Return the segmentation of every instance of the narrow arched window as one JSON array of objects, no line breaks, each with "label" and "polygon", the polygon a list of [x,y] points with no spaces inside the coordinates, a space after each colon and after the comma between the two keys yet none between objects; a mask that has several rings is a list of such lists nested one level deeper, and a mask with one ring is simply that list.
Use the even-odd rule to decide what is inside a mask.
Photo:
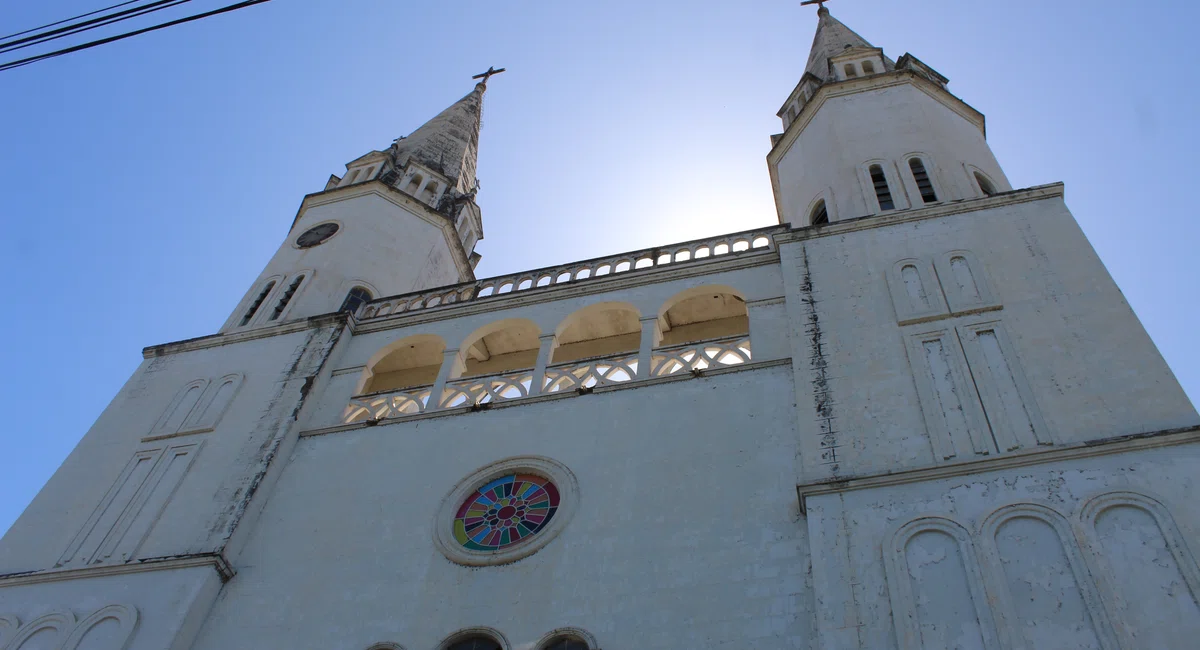
[{"label": "narrow arched window", "polygon": [[829,223],[828,213],[826,203],[823,199],[814,207],[810,216],[810,225],[819,225]]},{"label": "narrow arched window", "polygon": [[347,185],[354,183],[360,174],[361,170],[356,169],[352,171],[346,182]]},{"label": "narrow arched window", "polygon": [[340,311],[355,313],[361,305],[373,299],[370,291],[360,286],[356,286],[350,290],[339,310]]},{"label": "narrow arched window", "polygon": [[258,311],[262,304],[275,286],[276,282],[272,280],[264,287],[253,303],[249,306],[240,323],[239,326],[245,326],[251,321]]},{"label": "narrow arched window", "polygon": [[869,171],[879,206],[881,211],[893,210],[895,207],[886,176],[881,165],[876,164],[870,167]]},{"label": "narrow arched window", "polygon": [[908,162],[915,181],[918,187],[922,201],[927,204],[937,202],[938,198],[928,173],[921,158],[913,157]]},{"label": "narrow arched window", "polygon": [[863,73],[866,75],[873,74],[876,72],[872,61],[863,61],[862,64]]},{"label": "narrow arched window", "polygon": [[304,279],[304,274],[296,277],[288,287],[278,302],[269,319],[271,321],[277,320],[282,314],[290,302],[295,293]]},{"label": "narrow arched window", "polygon": [[975,171],[974,176],[976,181],[980,189],[985,196],[992,196],[997,193],[992,183],[982,174]]},{"label": "narrow arched window", "polygon": [[856,70],[854,64],[850,63],[846,63],[844,67],[845,76],[848,78],[852,78],[857,76]]},{"label": "narrow arched window", "polygon": [[479,635],[460,640],[453,643],[446,650],[502,650],[501,645],[496,641],[490,637]]},{"label": "narrow arched window", "polygon": [[539,650],[589,650],[589,646],[587,642],[573,635],[566,635],[556,637],[543,645],[539,646]]}]

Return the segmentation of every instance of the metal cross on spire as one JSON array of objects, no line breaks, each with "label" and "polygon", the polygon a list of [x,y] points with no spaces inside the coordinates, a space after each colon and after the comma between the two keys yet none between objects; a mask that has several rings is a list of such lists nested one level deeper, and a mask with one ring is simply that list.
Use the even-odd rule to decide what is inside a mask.
[{"label": "metal cross on spire", "polygon": [[817,4],[819,6],[819,10],[825,10],[824,3],[831,0],[805,0],[801,2],[801,6]]},{"label": "metal cross on spire", "polygon": [[482,79],[481,83],[485,85],[491,76],[505,72],[506,68],[495,69],[494,66],[490,66],[486,72],[473,76],[472,79]]}]

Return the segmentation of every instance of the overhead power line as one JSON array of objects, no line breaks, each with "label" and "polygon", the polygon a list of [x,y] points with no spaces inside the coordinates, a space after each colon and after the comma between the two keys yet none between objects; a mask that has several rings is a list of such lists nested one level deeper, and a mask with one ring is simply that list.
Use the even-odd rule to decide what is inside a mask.
[{"label": "overhead power line", "polygon": [[123,21],[183,4],[192,0],[156,0],[149,4],[129,9],[56,29],[35,34],[21,39],[4,42],[0,42],[0,53],[22,49],[36,45]]},{"label": "overhead power line", "polygon": [[252,6],[271,1],[269,0],[246,0],[222,8],[174,20],[144,28],[62,49],[55,51],[6,63],[0,65],[0,72],[20,67],[51,58],[96,47],[151,32]]},{"label": "overhead power line", "polygon": [[124,6],[138,2],[143,0],[127,0],[126,2],[122,2],[114,5],[55,22],[49,24],[0,37],[0,41],[6,40],[14,37],[19,36],[76,20]]}]

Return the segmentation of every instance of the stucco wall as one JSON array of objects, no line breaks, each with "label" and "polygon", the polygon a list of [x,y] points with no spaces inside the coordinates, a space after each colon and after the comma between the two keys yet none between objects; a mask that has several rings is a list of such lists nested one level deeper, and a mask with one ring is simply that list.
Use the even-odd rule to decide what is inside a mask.
[{"label": "stucco wall", "polygon": [[[499,629],[514,647],[525,647],[556,627],[578,626],[594,634],[604,648],[807,647],[813,606],[806,585],[807,551],[791,481],[796,461],[790,373],[785,366],[473,414],[302,439],[243,556],[243,569],[226,589],[197,647],[362,647],[387,639],[411,648],[432,648],[457,629],[484,625]],[[566,464],[579,479],[579,510],[563,533],[537,554],[509,566],[474,569],[452,564],[433,547],[431,527],[441,498],[460,480],[479,467],[513,455],[545,455]]]}]

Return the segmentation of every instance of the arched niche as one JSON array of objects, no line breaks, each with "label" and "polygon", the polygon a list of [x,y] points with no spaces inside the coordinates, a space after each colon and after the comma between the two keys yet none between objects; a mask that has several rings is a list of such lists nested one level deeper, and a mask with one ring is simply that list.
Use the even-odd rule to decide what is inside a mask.
[{"label": "arched niche", "polygon": [[421,334],[403,338],[388,345],[375,353],[369,361],[357,388],[356,394],[366,394],[434,384],[443,361],[446,344],[440,336],[429,334]]},{"label": "arched niche", "polygon": [[700,341],[749,335],[749,318],[744,295],[736,289],[725,285],[705,285],[680,292],[664,303],[659,312],[659,324],[662,332],[661,347],[667,347]]},{"label": "arched niche", "polygon": [[553,355],[553,363],[563,363],[582,359],[635,352],[639,349],[641,337],[640,312],[632,305],[625,302],[604,302],[587,306],[574,312],[562,321],[556,329],[558,346]]},{"label": "arched niche", "polygon": [[539,326],[531,320],[518,318],[496,321],[478,329],[466,337],[460,347],[463,357],[464,367],[461,377],[468,377],[507,372],[513,370],[533,368],[536,363],[540,343],[539,339],[541,332]]}]

